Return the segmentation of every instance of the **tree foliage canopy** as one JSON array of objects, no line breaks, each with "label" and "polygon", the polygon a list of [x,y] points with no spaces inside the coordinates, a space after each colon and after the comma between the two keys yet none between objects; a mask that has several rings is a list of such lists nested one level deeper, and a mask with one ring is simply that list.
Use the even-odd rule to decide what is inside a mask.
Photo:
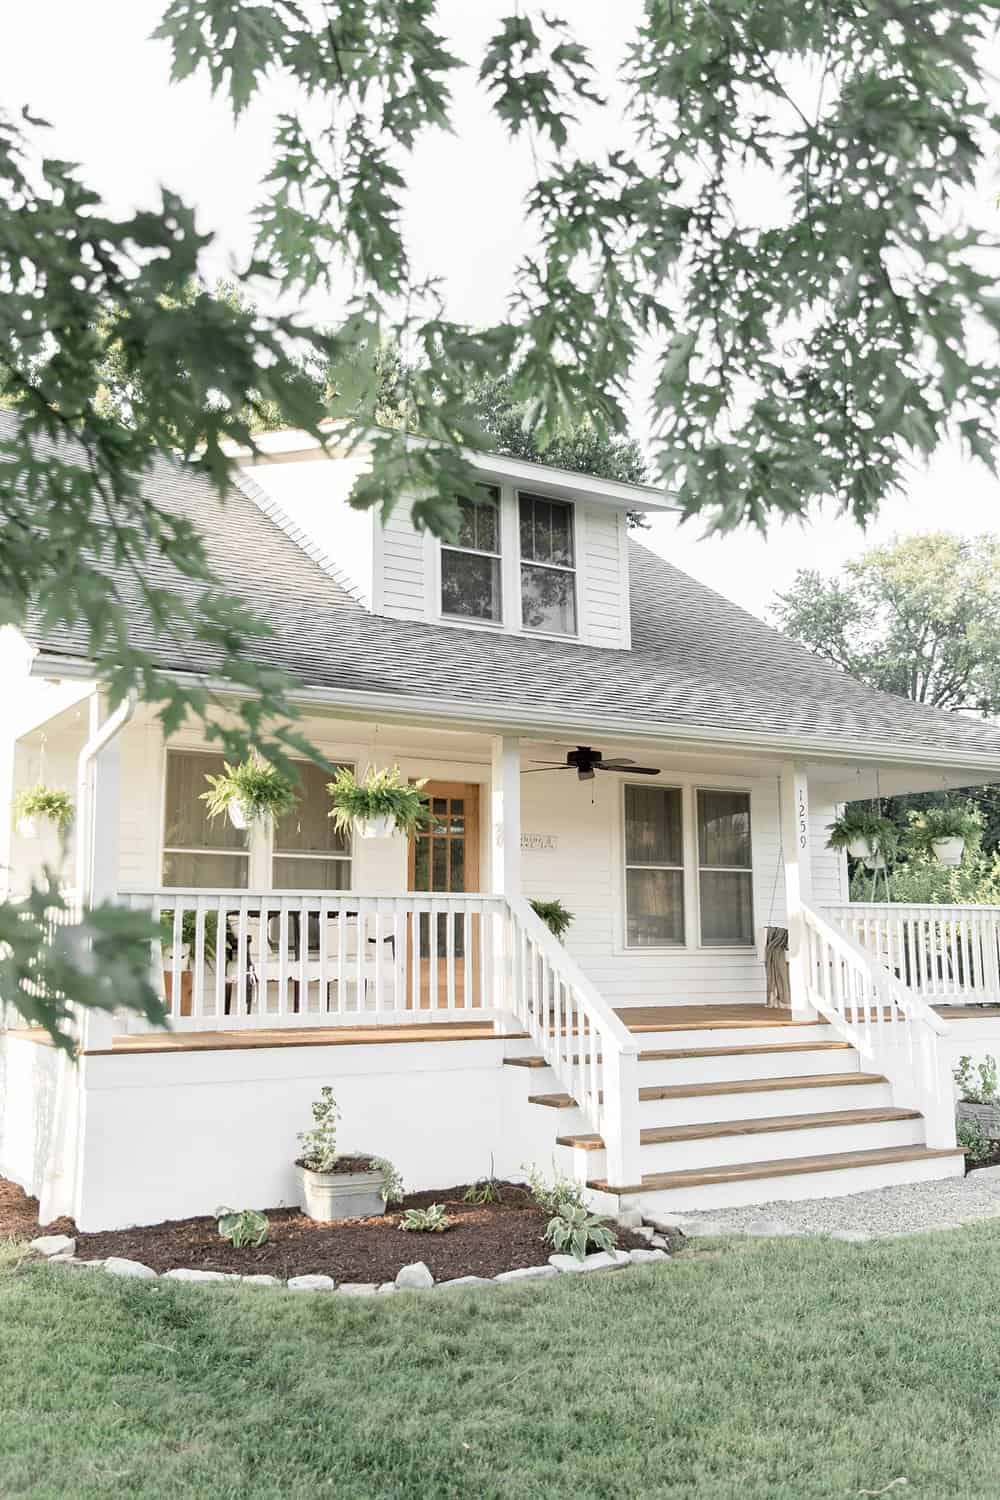
[{"label": "tree foliage canopy", "polygon": [[816,569],[799,570],[790,589],[776,599],[775,614],[779,626],[821,656],[879,689],[941,708],[991,716],[1000,713],[1000,540],[990,534],[968,539],[944,532],[906,537],[869,549],[859,558],[846,564],[840,577],[825,579]]}]

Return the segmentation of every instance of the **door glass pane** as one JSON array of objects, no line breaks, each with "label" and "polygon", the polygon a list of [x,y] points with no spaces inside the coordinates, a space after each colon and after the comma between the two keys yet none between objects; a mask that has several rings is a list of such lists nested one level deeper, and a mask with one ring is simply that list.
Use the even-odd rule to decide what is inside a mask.
[{"label": "door glass pane", "polygon": [[679,865],[683,864],[681,792],[676,788],[647,787],[625,784],[625,832],[626,864],[640,864]]},{"label": "door glass pane", "polygon": [[329,860],[310,858],[275,858],[273,865],[273,882],[276,889],[299,889],[346,890],[350,885],[350,862],[346,860]]},{"label": "door glass pane", "polygon": [[522,622],[525,628],[564,634],[576,634],[575,574],[532,565],[522,565],[521,572],[522,604]]},{"label": "door glass pane", "polygon": [[751,946],[753,941],[752,875],[748,872],[701,871],[700,878],[701,941],[704,946]]},{"label": "door glass pane", "polygon": [[453,837],[450,842],[450,880],[449,889],[453,892],[460,892],[465,890],[464,875],[464,839]]},{"label": "door glass pane", "polygon": [[212,887],[226,889],[247,887],[249,862],[245,856],[198,852],[192,853],[172,853],[166,852],[163,861],[163,882],[166,887]]},{"label": "door glass pane", "polygon": [[684,942],[683,873],[678,870],[644,869],[628,869],[626,873],[627,923],[627,943],[629,947],[652,947],[678,945]]},{"label": "door glass pane", "polygon": [[243,849],[247,847],[248,831],[236,829],[226,814],[211,819],[200,795],[209,789],[206,774],[218,775],[224,773],[224,756],[195,752],[169,751],[167,755],[164,844],[165,848],[190,847],[198,849]]},{"label": "door glass pane", "polygon": [[441,548],[441,607],[443,613],[459,617],[493,621],[500,621],[500,563],[499,558]]},{"label": "door glass pane", "polygon": [[698,818],[699,864],[703,866],[733,866],[751,868],[750,805],[749,794],[743,792],[698,790]]},{"label": "door glass pane", "polygon": [[296,767],[300,780],[298,804],[276,822],[274,838],[274,849],[283,853],[348,851],[350,846],[349,836],[336,828],[330,815],[331,805],[328,787],[333,775],[312,763],[297,762]]},{"label": "door glass pane", "polygon": [[448,888],[447,879],[448,875],[447,840],[442,837],[436,837],[432,840],[433,848],[432,875],[432,889],[439,892],[446,892]]},{"label": "door glass pane", "polygon": [[415,839],[414,856],[414,871],[413,888],[418,891],[426,891],[430,889],[430,837],[422,836]]}]

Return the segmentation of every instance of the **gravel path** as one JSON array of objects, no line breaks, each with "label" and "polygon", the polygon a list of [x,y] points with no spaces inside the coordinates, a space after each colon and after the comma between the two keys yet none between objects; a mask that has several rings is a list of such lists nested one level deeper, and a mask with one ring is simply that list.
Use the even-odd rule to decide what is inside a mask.
[{"label": "gravel path", "polygon": [[827,1236],[846,1239],[884,1238],[958,1226],[1000,1217],[1000,1168],[971,1173],[968,1177],[893,1186],[842,1197],[765,1204],[680,1215],[664,1212],[657,1220],[680,1227],[686,1235],[766,1235]]}]

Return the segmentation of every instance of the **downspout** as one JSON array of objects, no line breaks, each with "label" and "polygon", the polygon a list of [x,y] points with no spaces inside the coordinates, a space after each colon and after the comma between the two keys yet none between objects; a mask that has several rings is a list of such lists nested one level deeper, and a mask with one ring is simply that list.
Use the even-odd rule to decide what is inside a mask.
[{"label": "downspout", "polygon": [[[64,1215],[73,1216],[77,1213],[76,1190],[80,1179],[84,1121],[84,1111],[79,1071],[83,1063],[77,1057],[75,1067],[65,1051],[59,1051],[56,1065],[54,1120],[39,1194],[42,1223]],[[90,781],[92,767],[97,756],[120,732],[133,716],[137,705],[137,691],[131,688],[125,699],[85,743],[77,759],[76,844],[75,870],[77,903],[80,917],[91,903],[93,895],[93,823]],[[84,1041],[85,1018],[81,1017],[80,1042]]]}]

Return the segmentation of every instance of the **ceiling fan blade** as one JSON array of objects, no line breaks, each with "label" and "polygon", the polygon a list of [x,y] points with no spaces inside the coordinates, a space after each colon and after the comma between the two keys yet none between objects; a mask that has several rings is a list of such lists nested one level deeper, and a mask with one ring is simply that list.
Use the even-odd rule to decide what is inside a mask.
[{"label": "ceiling fan blade", "polygon": [[630,774],[635,774],[651,776],[657,776],[661,774],[660,769],[638,766],[630,763],[625,766],[621,766],[614,762],[608,763],[598,763],[594,769],[606,771],[625,770]]},{"label": "ceiling fan blade", "polygon": [[631,758],[617,757],[613,757],[608,759],[604,759],[599,762],[604,768],[612,769],[621,768],[631,768],[635,766],[635,762]]},{"label": "ceiling fan blade", "polygon": [[523,770],[521,774],[538,774],[553,771],[559,771],[576,770],[576,767],[558,763],[550,765],[539,765],[532,769]]},{"label": "ceiling fan blade", "polygon": [[538,760],[532,760],[531,764],[536,766],[548,768],[567,768],[569,764],[565,761],[555,762],[550,762]]}]

